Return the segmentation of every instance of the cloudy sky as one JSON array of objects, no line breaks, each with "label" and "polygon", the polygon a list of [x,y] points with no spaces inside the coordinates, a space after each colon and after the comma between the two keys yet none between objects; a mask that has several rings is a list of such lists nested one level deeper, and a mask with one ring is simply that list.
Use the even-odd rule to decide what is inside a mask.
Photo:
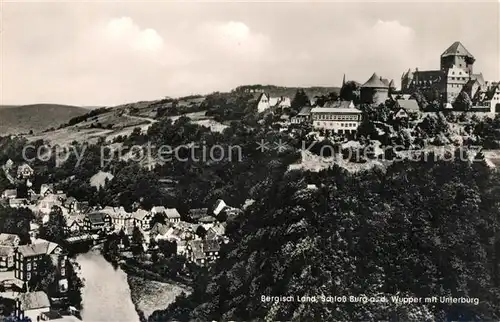
[{"label": "cloudy sky", "polygon": [[269,84],[299,86],[340,86],[344,72],[351,79],[363,82],[375,71],[382,76],[398,80],[407,68],[439,69],[439,55],[457,39],[476,57],[475,71],[482,71],[487,80],[500,79],[500,1],[486,2],[364,2],[358,3],[324,2],[305,3],[295,2],[261,2],[215,3],[182,1],[176,2],[38,2],[1,2],[1,63],[0,104],[56,103],[93,106],[108,105],[173,96],[228,90],[242,84]]}]

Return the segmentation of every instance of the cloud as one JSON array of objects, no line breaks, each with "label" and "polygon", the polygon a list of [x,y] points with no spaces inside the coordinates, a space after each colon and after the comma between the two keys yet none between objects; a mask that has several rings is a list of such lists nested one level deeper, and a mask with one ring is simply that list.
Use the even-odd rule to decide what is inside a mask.
[{"label": "cloud", "polygon": [[205,48],[208,48],[213,54],[227,56],[228,58],[240,60],[255,60],[263,58],[271,53],[271,41],[267,36],[252,31],[245,23],[237,21],[228,21],[230,22],[205,23],[199,30],[199,38],[202,42]]},{"label": "cloud", "polygon": [[129,17],[122,17],[120,18],[116,18],[109,21],[105,29],[106,35],[110,41],[114,41],[117,45],[124,45],[136,50],[152,52],[158,52],[164,48],[164,39],[153,29],[142,29]]},{"label": "cloud", "polygon": [[[172,96],[228,90],[241,84],[262,83],[291,86],[339,86],[345,72],[348,79],[364,82],[374,72],[398,82],[402,73],[409,68],[438,69],[441,52],[454,41],[461,40],[478,60],[475,68],[491,80],[498,78],[498,22],[494,15],[498,13],[498,6],[460,3],[436,6],[432,4],[334,3],[318,3],[312,6],[305,3],[240,3],[236,4],[168,2],[151,2],[146,5],[132,2],[81,3],[66,2],[39,5],[33,4],[8,3],[4,6],[1,61],[0,98],[4,104],[18,104],[44,102],[91,105],[114,104]],[[434,10],[436,15],[428,16],[429,10]]]}]

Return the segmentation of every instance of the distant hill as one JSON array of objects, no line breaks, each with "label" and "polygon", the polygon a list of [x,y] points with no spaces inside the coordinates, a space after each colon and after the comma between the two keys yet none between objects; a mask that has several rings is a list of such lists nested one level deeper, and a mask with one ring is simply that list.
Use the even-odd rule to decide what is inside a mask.
[{"label": "distant hill", "polygon": [[89,110],[85,108],[74,106],[51,104],[36,104],[32,105],[12,106],[0,106],[0,135],[26,133],[32,130],[35,132],[39,132],[52,127],[56,127],[72,118],[89,112]]}]

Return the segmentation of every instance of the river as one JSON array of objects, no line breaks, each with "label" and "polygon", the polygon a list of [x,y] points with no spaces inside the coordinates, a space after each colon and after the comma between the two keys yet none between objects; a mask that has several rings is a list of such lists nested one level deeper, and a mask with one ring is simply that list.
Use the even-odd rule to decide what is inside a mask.
[{"label": "river", "polygon": [[127,276],[125,272],[119,268],[115,270],[113,266],[105,260],[103,256],[94,250],[77,256],[77,261],[81,267],[81,275],[84,280],[84,287],[82,291],[83,306],[82,315],[83,322],[117,321],[124,322],[140,322],[139,317],[132,302],[130,289],[127,280]]}]

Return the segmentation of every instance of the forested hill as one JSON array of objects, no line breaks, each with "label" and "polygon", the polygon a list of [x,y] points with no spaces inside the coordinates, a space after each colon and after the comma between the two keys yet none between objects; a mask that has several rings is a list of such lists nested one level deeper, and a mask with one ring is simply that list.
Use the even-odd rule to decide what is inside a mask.
[{"label": "forested hill", "polygon": [[289,87],[270,85],[244,85],[236,88],[233,92],[247,92],[245,93],[254,92],[265,92],[274,97],[279,96],[287,96],[292,99],[295,95],[298,90],[303,90],[311,99],[316,96],[327,95],[331,93],[340,94],[340,87],[323,87],[319,86],[307,87]]},{"label": "forested hill", "polygon": [[[379,170],[353,175],[336,168],[317,174],[290,172],[273,182],[268,181],[257,186],[259,200],[227,227],[233,242],[222,249],[221,259],[205,283],[200,282],[192,295],[179,297],[166,311],[156,311],[149,321],[183,320],[253,320],[354,321],[395,320],[400,321],[449,320],[500,320],[499,262],[500,242],[498,231],[499,223],[500,179],[498,173],[491,172],[483,162],[442,161],[434,162],[431,157],[427,162],[396,162],[383,173]],[[316,303],[282,302],[275,304],[261,300],[261,295],[280,296],[354,296],[447,297],[479,297],[479,304],[423,304],[363,303]],[[307,183],[318,183],[319,190],[306,190]]]}]

